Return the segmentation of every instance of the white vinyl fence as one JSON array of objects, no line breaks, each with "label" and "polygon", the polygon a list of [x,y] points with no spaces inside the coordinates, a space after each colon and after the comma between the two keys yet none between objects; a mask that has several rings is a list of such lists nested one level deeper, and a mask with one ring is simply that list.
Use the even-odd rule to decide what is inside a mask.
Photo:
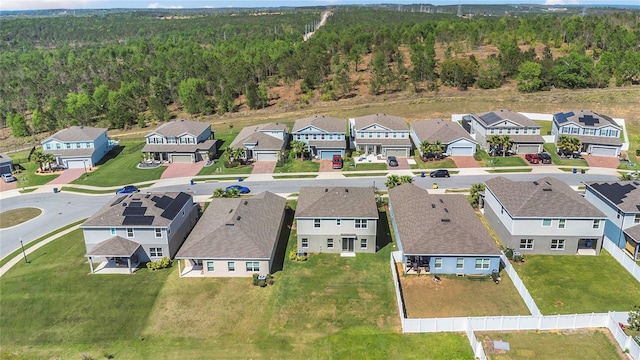
[{"label": "white vinyl fence", "polygon": [[603,247],[640,283],[640,266],[627,255],[625,254],[623,250],[616,246],[612,241],[607,238],[603,241]]},{"label": "white vinyl fence", "polygon": [[507,257],[502,253],[501,257],[502,261],[505,265],[504,269],[507,273],[511,279],[515,287],[519,293],[529,310],[532,315],[542,315],[534,300],[528,291],[528,290],[509,261]]}]

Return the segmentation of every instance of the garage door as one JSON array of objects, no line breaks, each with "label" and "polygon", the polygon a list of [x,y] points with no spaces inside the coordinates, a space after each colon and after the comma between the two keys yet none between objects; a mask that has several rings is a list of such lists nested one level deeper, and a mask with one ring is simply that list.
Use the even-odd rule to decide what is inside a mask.
[{"label": "garage door", "polygon": [[276,154],[272,153],[258,153],[257,156],[257,161],[277,161]]},{"label": "garage door", "polygon": [[598,146],[592,146],[591,151],[591,155],[598,156],[604,156],[615,157],[617,152],[617,148]]},{"label": "garage door", "polygon": [[407,150],[405,149],[386,149],[386,156],[406,157],[407,157]]},{"label": "garage door", "polygon": [[[68,169],[77,168],[84,168],[85,166],[85,161],[83,160],[67,160],[66,162],[66,166]],[[90,160],[87,159],[86,162],[86,166],[88,167],[92,166],[89,164],[91,164]]]},{"label": "garage door", "polygon": [[175,154],[171,157],[173,163],[191,163],[193,162],[192,157],[192,155],[188,154],[189,155],[179,154],[181,155]]},{"label": "garage door", "polygon": [[341,152],[339,151],[321,151],[320,156],[321,159],[332,159],[334,155],[341,155]]},{"label": "garage door", "polygon": [[4,165],[0,165],[0,174],[11,173],[11,166],[8,164],[2,164]]},{"label": "garage door", "polygon": [[450,152],[452,156],[472,156],[474,148],[472,147],[451,147],[451,151]]},{"label": "garage door", "polygon": [[517,148],[517,153],[520,154],[538,153],[539,151],[539,146],[537,145],[520,144]]}]

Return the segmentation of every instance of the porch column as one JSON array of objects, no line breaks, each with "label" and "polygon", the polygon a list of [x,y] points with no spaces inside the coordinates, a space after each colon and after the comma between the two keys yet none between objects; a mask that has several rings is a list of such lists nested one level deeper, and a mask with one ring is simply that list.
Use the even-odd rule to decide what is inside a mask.
[{"label": "porch column", "polygon": [[94,270],[92,262],[92,257],[89,256],[88,258],[90,267],[91,274],[94,274]]},{"label": "porch column", "polygon": [[131,263],[131,257],[129,257],[127,258],[129,273],[132,274]]}]

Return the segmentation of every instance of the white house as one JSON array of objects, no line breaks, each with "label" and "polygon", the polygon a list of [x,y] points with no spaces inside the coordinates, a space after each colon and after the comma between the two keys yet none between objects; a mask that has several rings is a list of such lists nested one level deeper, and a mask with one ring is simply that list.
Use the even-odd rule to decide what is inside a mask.
[{"label": "white house", "polygon": [[293,140],[301,141],[305,143],[311,156],[323,159],[332,159],[335,154],[344,157],[347,143],[345,134],[347,130],[347,120],[337,118],[321,116],[314,116],[296,120],[291,133]]},{"label": "white house", "polygon": [[208,162],[210,154],[215,154],[217,150],[216,145],[217,141],[213,139],[214,134],[211,130],[210,124],[205,122],[193,121],[181,119],[165,123],[145,136],[145,145],[142,151],[148,158],[160,161],[191,163],[203,160]]},{"label": "white house", "polygon": [[409,157],[411,153],[412,146],[409,134],[409,127],[403,118],[398,117],[385,114],[375,114],[371,115],[349,119],[350,129],[350,138],[354,149],[361,151],[366,154],[370,154],[386,156]]},{"label": "white house", "polygon": [[524,115],[508,110],[501,109],[484,113],[472,114],[463,116],[463,120],[469,123],[470,129],[470,133],[475,136],[475,140],[486,150],[491,150],[487,140],[492,135],[509,135],[513,143],[512,150],[519,154],[536,153],[542,152],[544,141],[540,133],[541,126]]},{"label": "white house", "polygon": [[262,124],[244,127],[230,145],[231,148],[243,148],[245,151],[245,160],[264,161],[277,161],[279,152],[283,150],[287,144],[288,138],[288,130],[286,124],[272,123]]},{"label": "white house", "polygon": [[414,122],[410,124],[410,133],[416,149],[422,155],[420,148],[420,144],[424,141],[432,143],[439,141],[444,145],[444,154],[451,156],[474,156],[477,143],[459,123],[452,121],[445,121],[441,119],[435,119],[433,120],[423,120]]},{"label": "white house", "polygon": [[57,165],[66,168],[83,168],[87,169],[94,166],[111,150],[114,145],[108,138],[106,128],[99,128],[83,126],[73,126],[66,129],[61,130],[52,135],[41,142],[44,152],[55,156]]},{"label": "white house", "polygon": [[579,111],[563,112],[557,113],[553,115],[552,133],[555,137],[556,145],[560,135],[565,135],[579,138],[583,144],[581,150],[595,156],[607,156],[614,157],[619,156],[622,145],[622,141],[620,138],[621,128],[611,117],[587,110],[577,110]]}]

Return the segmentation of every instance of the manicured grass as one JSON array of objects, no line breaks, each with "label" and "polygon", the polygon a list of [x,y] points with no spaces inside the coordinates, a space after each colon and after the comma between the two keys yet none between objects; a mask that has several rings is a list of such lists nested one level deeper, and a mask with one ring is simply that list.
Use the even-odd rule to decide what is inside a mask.
[{"label": "manicured grass", "polygon": [[452,159],[447,158],[442,160],[435,161],[431,161],[423,162],[418,155],[414,157],[416,164],[410,164],[411,169],[428,169],[451,168],[455,168],[457,167],[455,163]]},{"label": "manicured grass", "polygon": [[17,181],[17,188],[20,188],[43,185],[57,178],[61,174],[36,174],[36,171],[39,170],[39,164],[32,162],[19,164],[25,169],[23,170],[14,172],[14,176],[16,177]]},{"label": "manicured grass", "polygon": [[[574,168],[568,167],[558,167],[559,170],[566,172],[573,172],[573,170]],[[577,173],[581,173],[584,169],[585,173],[589,171],[589,168],[575,168],[576,169]]]},{"label": "manicured grass", "polygon": [[345,161],[345,166],[343,167],[343,171],[357,171],[380,170],[387,170],[388,168],[386,163],[363,163],[357,164],[353,167],[352,167],[348,165],[352,162],[350,161]]},{"label": "manicured grass", "polygon": [[42,209],[31,207],[26,207],[5,211],[0,213],[0,229],[5,228],[11,227],[22,223],[32,219],[38,216],[42,213]]},{"label": "manicured grass", "polygon": [[153,169],[138,169],[137,166],[142,158],[142,154],[141,150],[144,143],[140,142],[130,142],[122,141],[118,145],[101,160],[96,169],[90,173],[82,176],[71,183],[76,184],[98,186],[116,186],[142,182],[159,179],[166,168],[164,165]]},{"label": "manicured grass", "polygon": [[274,170],[274,173],[287,173],[310,172],[318,172],[320,167],[320,163],[315,161],[295,159],[288,159],[285,164],[278,164]]},{"label": "manicured grass", "polygon": [[226,156],[224,156],[214,162],[211,166],[203,167],[197,175],[199,176],[206,175],[218,175],[249,174],[253,171],[253,166],[249,165],[239,165],[233,168],[227,168],[223,165],[226,164],[227,160]]},{"label": "manicured grass", "polygon": [[490,157],[483,149],[478,149],[476,152],[476,158],[480,158],[479,162],[481,167],[497,167],[520,166],[526,166],[528,165],[523,159],[518,156],[502,156]]},{"label": "manicured grass", "polygon": [[[489,359],[496,360],[519,359],[573,359],[577,360],[588,359],[624,359],[623,355],[615,343],[608,337],[607,330],[594,330],[585,329],[573,331],[539,331],[499,332],[477,332],[476,336],[479,341],[484,342],[484,349]],[[510,343],[510,352],[494,351],[492,347],[494,339]]]},{"label": "manicured grass", "polygon": [[[72,192],[88,194],[110,194],[116,192],[113,190],[100,190],[88,189],[71,186],[65,186],[61,187],[60,191],[65,192]],[[150,183],[152,184],[146,184],[138,185],[136,186],[140,189],[150,187],[154,184]]]},{"label": "manicured grass", "polygon": [[525,263],[513,264],[543,314],[566,314],[617,311],[629,311],[637,302],[640,297],[640,285],[604,248],[599,256],[549,255],[528,255]]},{"label": "manicured grass", "polygon": [[543,146],[546,152],[551,156],[553,164],[558,165],[572,166],[583,167],[587,167],[589,166],[586,160],[582,159],[570,159],[560,158],[557,154],[557,149],[554,143],[545,143]]},{"label": "manicured grass", "polygon": [[273,178],[276,179],[283,179],[302,178],[315,178],[318,176],[316,175],[273,175]]},{"label": "manicured grass", "polygon": [[501,169],[491,170],[487,170],[488,173],[513,173],[528,172],[532,172],[533,169],[531,168],[517,168],[513,169]]},{"label": "manicured grass", "polygon": [[387,176],[388,173],[384,172],[366,173],[349,173],[347,172],[342,175],[345,177],[372,177]]},{"label": "manicured grass", "polygon": [[540,133],[543,136],[547,135],[551,135],[552,130],[552,126],[553,122],[551,121],[538,120],[534,120],[534,122],[541,126]]}]

